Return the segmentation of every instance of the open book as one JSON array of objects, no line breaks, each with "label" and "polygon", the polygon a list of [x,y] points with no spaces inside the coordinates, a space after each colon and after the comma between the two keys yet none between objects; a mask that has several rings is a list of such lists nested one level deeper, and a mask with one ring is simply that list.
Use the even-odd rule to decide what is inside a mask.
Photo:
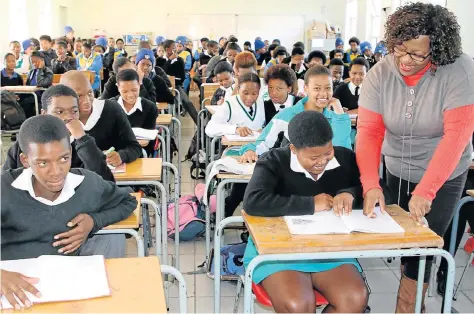
[{"label": "open book", "polygon": [[379,207],[376,207],[374,212],[377,214],[377,218],[369,218],[364,215],[362,210],[353,210],[351,214],[347,216],[337,217],[332,210],[330,211],[318,212],[313,215],[291,216],[285,216],[284,218],[291,234],[298,235],[347,234],[352,232],[373,233],[382,233],[386,234],[395,233],[403,233],[406,231],[388,214],[382,214]]},{"label": "open book", "polygon": [[154,130],[145,129],[141,128],[132,128],[132,130],[135,135],[137,140],[155,140],[158,133],[158,130],[154,129]]},{"label": "open book", "polygon": [[254,131],[253,130],[253,134],[245,137],[243,137],[237,134],[229,134],[225,135],[228,141],[233,142],[253,142],[257,140],[260,135],[260,132]]},{"label": "open book", "polygon": [[210,172],[209,178],[213,178],[217,173],[222,172],[231,173],[239,175],[252,175],[256,163],[239,163],[237,159],[230,157],[223,157],[215,162]]},{"label": "open book", "polygon": [[[1,261],[1,269],[11,271],[18,272],[26,276],[40,278],[39,283],[34,285],[41,293],[43,297],[39,298],[27,292],[26,293],[29,299],[32,303],[40,303],[79,300],[89,299],[98,297],[109,296],[110,292],[106,271],[104,257],[100,255],[79,257],[61,256],[51,256],[45,255],[37,258],[5,261]],[[1,301],[3,309],[11,309],[12,307],[3,295]]]}]

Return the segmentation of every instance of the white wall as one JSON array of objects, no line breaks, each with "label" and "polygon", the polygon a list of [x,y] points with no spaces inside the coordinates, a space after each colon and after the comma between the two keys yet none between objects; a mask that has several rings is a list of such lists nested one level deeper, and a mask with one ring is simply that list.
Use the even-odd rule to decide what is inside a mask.
[{"label": "white wall", "polygon": [[461,35],[463,47],[463,51],[468,54],[472,57],[474,57],[474,20],[472,16],[472,13],[474,9],[474,1],[470,0],[447,0],[447,8],[453,11],[456,16],[461,27]]}]

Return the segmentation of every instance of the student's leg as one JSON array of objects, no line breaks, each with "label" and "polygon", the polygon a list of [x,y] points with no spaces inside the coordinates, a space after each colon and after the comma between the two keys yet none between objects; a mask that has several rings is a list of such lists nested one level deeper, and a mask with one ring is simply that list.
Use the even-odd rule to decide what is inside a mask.
[{"label": "student's leg", "polygon": [[87,240],[79,250],[79,255],[81,256],[100,255],[104,255],[105,258],[121,258],[125,257],[126,253],[126,246],[125,235],[121,234],[105,234],[103,235],[95,235]]},{"label": "student's leg", "polygon": [[275,312],[278,313],[315,313],[316,307],[312,281],[310,273],[306,273],[288,270],[275,273],[269,276],[262,281],[263,288],[265,289],[270,298]]},{"label": "student's leg", "polygon": [[225,200],[225,216],[226,218],[232,216],[235,210],[243,200],[245,192],[247,185],[246,183],[234,183],[230,194]]},{"label": "student's leg", "polygon": [[185,109],[189,114],[193,120],[196,125],[197,125],[197,111],[193,104],[190,100],[188,96],[185,92],[183,88],[181,86],[177,86],[178,91],[179,90],[182,103]]},{"label": "student's leg", "polygon": [[358,269],[353,264],[346,264],[330,270],[311,274],[313,285],[327,300],[329,303],[323,311],[325,313],[364,313],[368,304],[369,294],[367,287]]}]

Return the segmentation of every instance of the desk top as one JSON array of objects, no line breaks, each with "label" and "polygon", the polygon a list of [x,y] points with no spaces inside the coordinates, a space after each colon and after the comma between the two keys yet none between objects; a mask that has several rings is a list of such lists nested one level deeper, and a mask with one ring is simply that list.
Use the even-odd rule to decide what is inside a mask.
[{"label": "desk top", "polygon": [[5,90],[13,92],[33,92],[41,90],[43,90],[43,88],[35,86],[4,86],[6,87],[1,87],[1,90]]},{"label": "desk top", "polygon": [[133,213],[127,218],[121,221],[103,228],[107,230],[120,229],[135,229],[139,228],[139,224],[141,212],[141,193],[131,193],[131,195],[135,197],[137,200],[137,206]]},{"label": "desk top", "polygon": [[156,124],[159,125],[170,125],[172,121],[172,114],[159,114],[157,119],[156,120]]},{"label": "desk top", "polygon": [[259,253],[264,254],[289,253],[306,253],[367,250],[398,249],[405,248],[443,247],[443,239],[434,233],[431,229],[417,225],[402,208],[396,205],[390,205],[387,209],[388,213],[405,229],[405,234],[378,234],[354,233],[347,235],[294,235],[290,234],[285,221],[282,217],[271,218],[257,217],[251,216],[242,211],[242,215],[248,228]]},{"label": "desk top", "polygon": [[470,196],[474,197],[474,190],[467,190],[466,193]]},{"label": "desk top", "polygon": [[225,135],[221,137],[221,144],[225,146],[242,146],[251,143],[255,143],[255,140],[247,141],[229,141]]},{"label": "desk top", "polygon": [[161,181],[162,165],[162,158],[140,158],[126,165],[126,173],[119,173],[113,174],[117,182],[124,181]]},{"label": "desk top", "polygon": [[215,176],[219,179],[241,179],[250,180],[252,176],[253,175],[242,175],[230,173],[220,173]]},{"label": "desk top", "polygon": [[88,313],[113,312],[132,313],[142,312],[155,313],[166,313],[167,309],[165,300],[159,260],[155,255],[151,257],[110,259],[105,260],[107,274],[111,291],[111,296],[86,300],[65,302],[47,303],[34,305],[31,310],[24,310],[25,312],[60,313],[75,313],[79,312]]}]

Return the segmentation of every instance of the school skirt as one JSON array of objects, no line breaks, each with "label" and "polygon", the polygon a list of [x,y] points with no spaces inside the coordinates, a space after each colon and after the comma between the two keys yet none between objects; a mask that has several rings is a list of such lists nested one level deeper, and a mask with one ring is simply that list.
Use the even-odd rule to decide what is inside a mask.
[{"label": "school skirt", "polygon": [[[288,270],[298,271],[306,273],[314,273],[327,271],[345,264],[353,264],[362,273],[362,269],[356,259],[330,259],[328,260],[312,260],[290,261],[284,262],[274,261],[270,261],[259,264],[255,269],[253,273],[253,281],[258,284],[267,277],[278,272]],[[252,259],[256,257],[258,253],[251,237],[249,237],[244,256],[244,266],[247,268]]]}]

